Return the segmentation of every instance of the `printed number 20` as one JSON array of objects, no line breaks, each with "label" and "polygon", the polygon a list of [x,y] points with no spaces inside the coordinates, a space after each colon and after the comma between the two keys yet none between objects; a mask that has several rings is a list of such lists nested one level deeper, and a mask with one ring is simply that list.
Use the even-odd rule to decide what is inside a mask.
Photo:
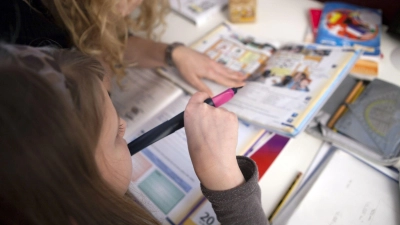
[{"label": "printed number 20", "polygon": [[210,216],[208,212],[205,212],[206,215],[199,218],[206,223],[208,225],[212,225],[214,223],[215,219],[214,217]]}]

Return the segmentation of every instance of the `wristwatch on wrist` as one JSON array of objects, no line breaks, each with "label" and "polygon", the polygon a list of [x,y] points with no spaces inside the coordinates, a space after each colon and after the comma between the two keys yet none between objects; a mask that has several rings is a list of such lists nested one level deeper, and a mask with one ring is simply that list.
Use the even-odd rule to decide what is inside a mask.
[{"label": "wristwatch on wrist", "polygon": [[184,44],[183,43],[175,42],[167,46],[167,47],[165,51],[165,63],[169,66],[175,66],[175,64],[172,57],[172,53],[175,48],[179,46],[184,46]]}]

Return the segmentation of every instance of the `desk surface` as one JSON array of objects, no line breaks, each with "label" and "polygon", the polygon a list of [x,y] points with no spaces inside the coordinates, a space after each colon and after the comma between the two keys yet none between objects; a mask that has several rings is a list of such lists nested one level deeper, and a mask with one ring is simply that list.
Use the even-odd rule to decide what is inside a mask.
[{"label": "desk surface", "polygon": [[[242,31],[254,36],[271,40],[298,42],[302,42],[308,25],[308,21],[307,10],[312,7],[322,8],[322,4],[318,2],[305,0],[261,0],[257,2],[258,6],[257,11],[257,19],[256,23],[244,24],[239,24],[235,25]],[[260,181],[262,193],[262,202],[265,213],[269,215],[277,204],[288,186],[289,186],[298,171],[305,172],[323,142],[305,133],[302,133],[290,141]],[[210,30],[222,22],[227,20],[227,11],[225,10],[201,26],[196,26],[192,23],[178,15],[172,12],[166,17],[167,27],[161,39],[164,42],[170,43],[179,41],[189,45],[204,35]],[[384,56],[380,65],[379,78],[400,86],[400,71],[397,70],[390,61],[390,54],[395,48],[400,46],[400,41],[392,38],[384,32],[382,32],[381,50]]]}]

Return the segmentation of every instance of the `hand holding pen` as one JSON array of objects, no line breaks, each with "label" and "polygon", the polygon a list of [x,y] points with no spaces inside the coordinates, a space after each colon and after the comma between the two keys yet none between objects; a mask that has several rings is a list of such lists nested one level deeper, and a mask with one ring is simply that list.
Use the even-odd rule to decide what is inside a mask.
[{"label": "hand holding pen", "polygon": [[207,94],[203,92],[196,93],[190,100],[184,112],[181,113],[169,120],[147,132],[127,145],[132,155],[185,126],[185,128],[190,156],[196,173],[202,184],[207,188],[211,190],[226,190],[237,186],[245,182],[242,172],[241,172],[236,159],[236,149],[238,134],[238,120],[236,115],[224,109],[216,108],[230,100],[235,94],[239,88],[231,88],[212,98],[208,98]]},{"label": "hand holding pen", "polygon": [[[159,125],[151,130],[147,132],[128,144],[128,147],[131,155],[132,155],[138,152],[152,144],[165,137],[184,127],[184,112],[182,112],[169,120]],[[230,100],[236,94],[237,90],[242,87],[236,88],[231,88],[217,95],[212,98],[208,98],[204,100],[204,103],[216,107],[218,107]]]},{"label": "hand holding pen", "polygon": [[243,175],[239,168],[236,158],[236,150],[238,134],[238,120],[236,115],[222,108],[215,108],[203,103],[208,96],[204,93],[200,92],[192,96],[185,110],[184,118],[185,122],[185,128],[190,156],[197,176],[203,185],[210,190],[226,190],[240,185],[245,182]]}]

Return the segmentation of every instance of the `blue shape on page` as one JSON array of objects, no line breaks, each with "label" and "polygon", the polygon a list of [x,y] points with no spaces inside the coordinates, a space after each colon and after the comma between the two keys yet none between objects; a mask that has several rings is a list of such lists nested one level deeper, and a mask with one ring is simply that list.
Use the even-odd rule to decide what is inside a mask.
[{"label": "blue shape on page", "polygon": [[148,149],[141,150],[143,151],[141,152],[145,155],[164,173],[176,183],[187,193],[193,188],[188,184],[173,171],[165,164],[154,154]]}]

